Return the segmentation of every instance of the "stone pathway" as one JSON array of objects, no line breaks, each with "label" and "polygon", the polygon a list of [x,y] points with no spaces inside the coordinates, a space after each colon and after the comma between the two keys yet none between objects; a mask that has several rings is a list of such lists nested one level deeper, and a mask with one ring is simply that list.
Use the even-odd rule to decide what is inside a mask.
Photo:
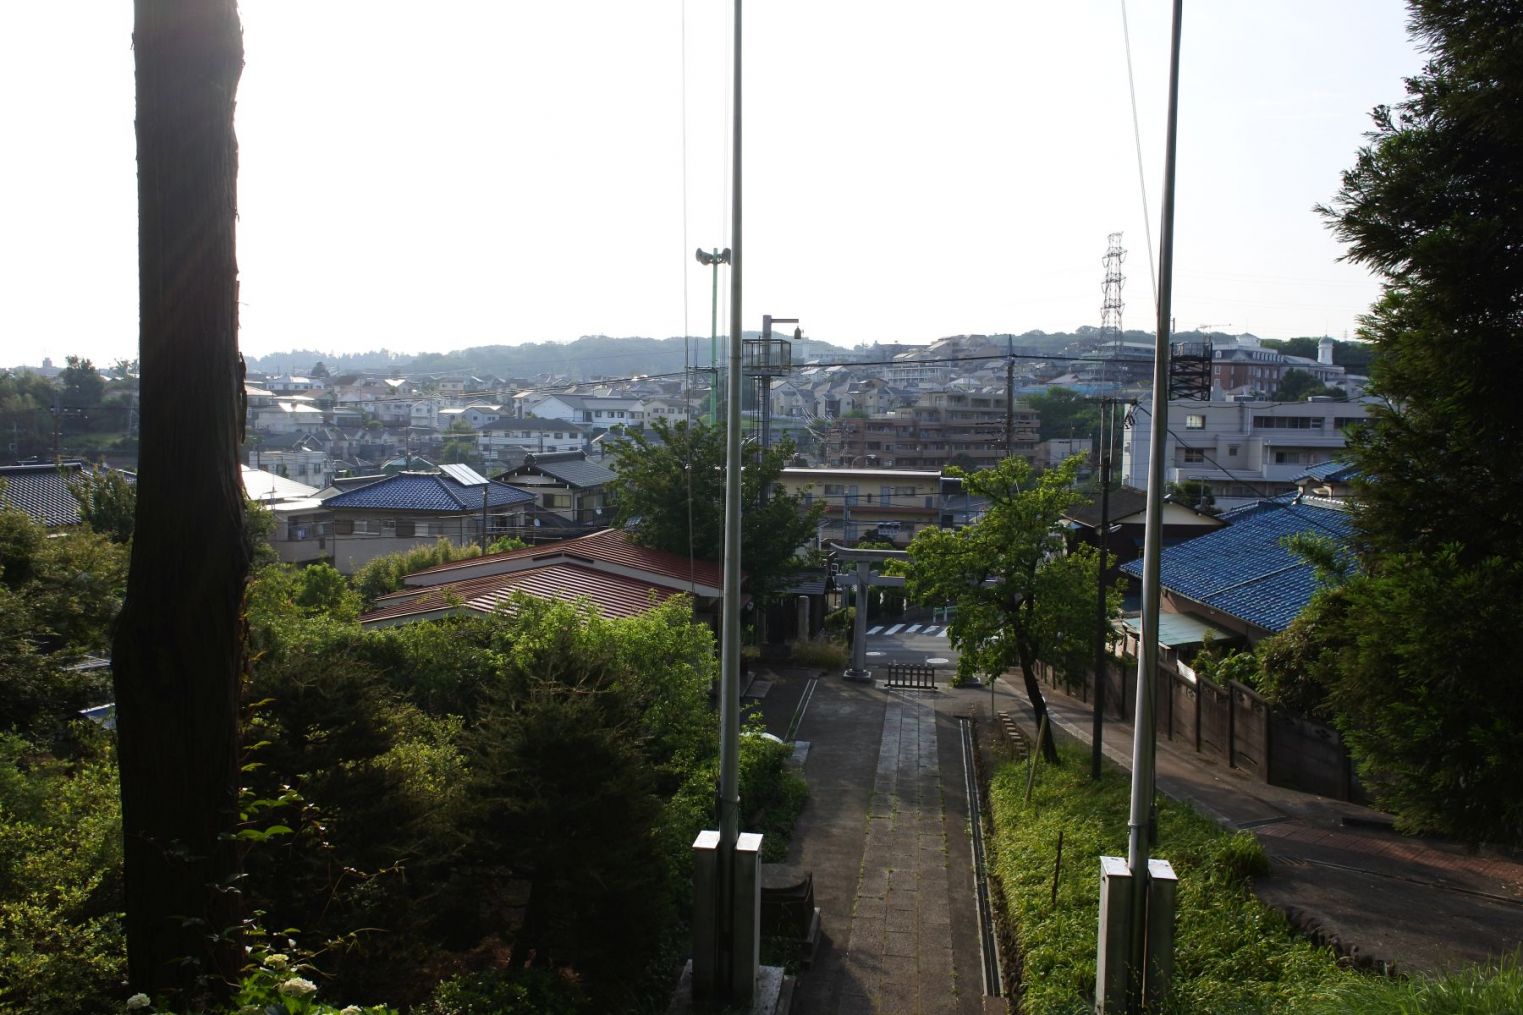
[{"label": "stone pathway", "polygon": [[[927,704],[902,696],[865,691],[843,691],[836,701],[820,702],[809,765],[815,821],[801,821],[802,866],[815,868],[818,898],[838,897],[834,908],[821,915],[833,945],[800,981],[795,1010],[807,1014],[864,1015],[868,1013],[914,1013],[918,1015],[960,1015],[984,1010],[975,939],[972,955],[956,955],[954,944],[967,952],[965,927],[954,932],[953,918],[966,925],[977,920],[971,901],[971,873],[966,866],[966,848],[948,837],[967,837],[960,814],[961,772],[943,771],[944,745],[938,741],[938,714]],[[814,773],[830,734],[819,726],[848,714],[856,730],[858,778],[872,787],[865,797],[839,799],[820,792]],[[860,851],[856,865],[817,866],[807,825],[853,826]],[[955,788],[958,798],[948,828],[948,799]],[[874,711],[883,718],[870,727]],[[875,745],[875,758],[862,750]]]}]

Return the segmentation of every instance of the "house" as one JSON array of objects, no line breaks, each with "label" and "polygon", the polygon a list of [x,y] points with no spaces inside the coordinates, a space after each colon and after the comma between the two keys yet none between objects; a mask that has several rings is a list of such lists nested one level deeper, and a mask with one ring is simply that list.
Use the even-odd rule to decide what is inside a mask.
[{"label": "house", "polygon": [[305,396],[276,396],[267,404],[250,410],[253,416],[254,429],[270,433],[282,434],[297,433],[313,429],[323,424],[323,413]]},{"label": "house", "polygon": [[537,400],[525,400],[524,409],[539,418],[589,424],[595,429],[604,429],[616,426],[642,426],[645,414],[643,400],[636,398],[572,394],[539,395]]},{"label": "house", "polygon": [[253,435],[247,454],[247,465],[261,469],[319,488],[326,486],[332,474],[332,461],[321,440],[309,432],[287,434]]},{"label": "house", "polygon": [[[1346,547],[1352,532],[1349,513],[1341,507],[1307,503],[1297,494],[1242,507],[1224,517],[1230,523],[1214,531],[1164,549],[1159,556],[1164,615],[1182,614],[1253,644],[1287,628],[1319,588],[1314,566],[1285,545],[1290,538],[1302,534],[1326,537]],[[1122,569],[1140,580],[1142,560],[1128,562]]]},{"label": "house", "polygon": [[[1348,428],[1365,425],[1373,399],[1341,401],[1319,396],[1300,402],[1281,403],[1248,399],[1204,402],[1181,400],[1170,401],[1164,472],[1165,483],[1204,482],[1211,491],[1217,507],[1227,509],[1296,491],[1296,479],[1310,468],[1342,459]],[[1129,415],[1123,438],[1121,470],[1123,486],[1146,490],[1151,442],[1150,406],[1137,404]]]},{"label": "house", "polygon": [[433,543],[442,538],[460,546],[489,542],[497,535],[524,527],[524,509],[533,503],[534,495],[505,484],[489,481],[464,465],[447,465],[432,473],[403,472],[328,498],[324,503],[332,522],[331,557],[337,570],[350,575],[373,558]]},{"label": "house", "polygon": [[638,546],[624,529],[606,529],[595,533],[559,542],[449,563],[408,575],[400,592],[379,599],[374,610],[360,618],[367,628],[454,615],[489,614],[498,609],[510,609],[515,593],[562,601],[584,601],[605,618],[635,616],[679,594],[692,597],[696,618],[716,625],[723,593],[723,571],[720,563]]},{"label": "house", "polygon": [[495,422],[486,424],[478,435],[478,445],[484,462],[499,463],[521,458],[524,454],[581,450],[587,445],[589,427],[560,420],[546,420],[533,417],[519,418],[506,417]]},{"label": "house", "polygon": [[[1105,541],[1109,575],[1124,565],[1142,557],[1146,514],[1146,493],[1124,487],[1111,492],[1107,503],[1109,529]],[[1226,524],[1222,519],[1186,504],[1165,497],[1161,526],[1163,546],[1168,547],[1219,529]],[[1063,513],[1063,520],[1076,539],[1092,546],[1099,546],[1102,504],[1097,494],[1094,499],[1077,505]]]},{"label": "house", "polygon": [[574,525],[586,528],[599,528],[607,525],[611,512],[605,486],[617,476],[612,470],[599,462],[589,461],[585,452],[579,451],[527,455],[523,464],[495,477],[499,481],[509,483],[537,496],[539,507]]},{"label": "house", "polygon": [[47,528],[57,528],[82,524],[78,503],[70,492],[70,484],[81,476],[86,467],[81,461],[68,461],[56,464],[51,462],[0,466],[1,503],[10,508],[19,509]]},{"label": "house", "polygon": [[245,495],[272,513],[275,524],[268,537],[271,546],[282,561],[288,563],[306,563],[326,558],[329,521],[318,487],[295,481],[275,473],[243,466],[242,479]]}]

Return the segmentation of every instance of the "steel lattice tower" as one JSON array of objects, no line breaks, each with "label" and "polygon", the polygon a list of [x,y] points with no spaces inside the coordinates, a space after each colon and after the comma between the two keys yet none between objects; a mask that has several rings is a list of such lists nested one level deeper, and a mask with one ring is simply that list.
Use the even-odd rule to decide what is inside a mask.
[{"label": "steel lattice tower", "polygon": [[1103,259],[1104,269],[1102,313],[1100,328],[1102,345],[1107,344],[1112,346],[1112,357],[1118,354],[1122,336],[1123,291],[1125,280],[1122,268],[1127,252],[1121,245],[1122,232],[1115,232],[1108,235],[1107,251]]}]

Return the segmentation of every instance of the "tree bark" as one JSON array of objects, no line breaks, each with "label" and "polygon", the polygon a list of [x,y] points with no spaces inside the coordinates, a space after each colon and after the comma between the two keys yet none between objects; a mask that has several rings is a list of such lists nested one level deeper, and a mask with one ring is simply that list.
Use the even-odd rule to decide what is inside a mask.
[{"label": "tree bark", "polygon": [[1060,759],[1056,751],[1051,719],[1040,684],[1035,675],[1035,658],[1030,646],[1024,638],[1017,636],[1015,640],[1025,689],[1033,710],[1034,720],[1042,734],[1039,746],[1045,761],[1054,765],[1060,764]]},{"label": "tree bark", "polygon": [[138,155],[141,429],[136,521],[127,591],[113,645],[125,855],[126,930],[130,989],[147,993],[160,1009],[192,998],[216,1000],[237,977],[243,961],[236,881],[240,860],[233,836],[238,818],[238,695],[246,661],[241,606],[249,566],[238,452],[242,422],[242,368],[238,352],[235,238],[237,151],[233,128],[234,100],[244,56],[235,0],[136,0],[134,32]]}]

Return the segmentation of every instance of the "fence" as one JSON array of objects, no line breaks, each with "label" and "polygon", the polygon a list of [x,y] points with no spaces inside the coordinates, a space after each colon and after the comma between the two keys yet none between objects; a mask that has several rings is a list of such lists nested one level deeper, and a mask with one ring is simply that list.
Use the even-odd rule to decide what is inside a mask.
[{"label": "fence", "polygon": [[[1198,675],[1188,675],[1160,666],[1155,683],[1155,727],[1159,737],[1223,762],[1269,784],[1362,803],[1367,799],[1353,772],[1350,757],[1337,732],[1320,724],[1279,713],[1255,690],[1233,680],[1221,685]],[[1136,664],[1119,660],[1107,667],[1106,714],[1123,720],[1134,715]],[[1040,681],[1086,703],[1093,699],[1094,675],[1060,676],[1051,666],[1038,663]]]}]

